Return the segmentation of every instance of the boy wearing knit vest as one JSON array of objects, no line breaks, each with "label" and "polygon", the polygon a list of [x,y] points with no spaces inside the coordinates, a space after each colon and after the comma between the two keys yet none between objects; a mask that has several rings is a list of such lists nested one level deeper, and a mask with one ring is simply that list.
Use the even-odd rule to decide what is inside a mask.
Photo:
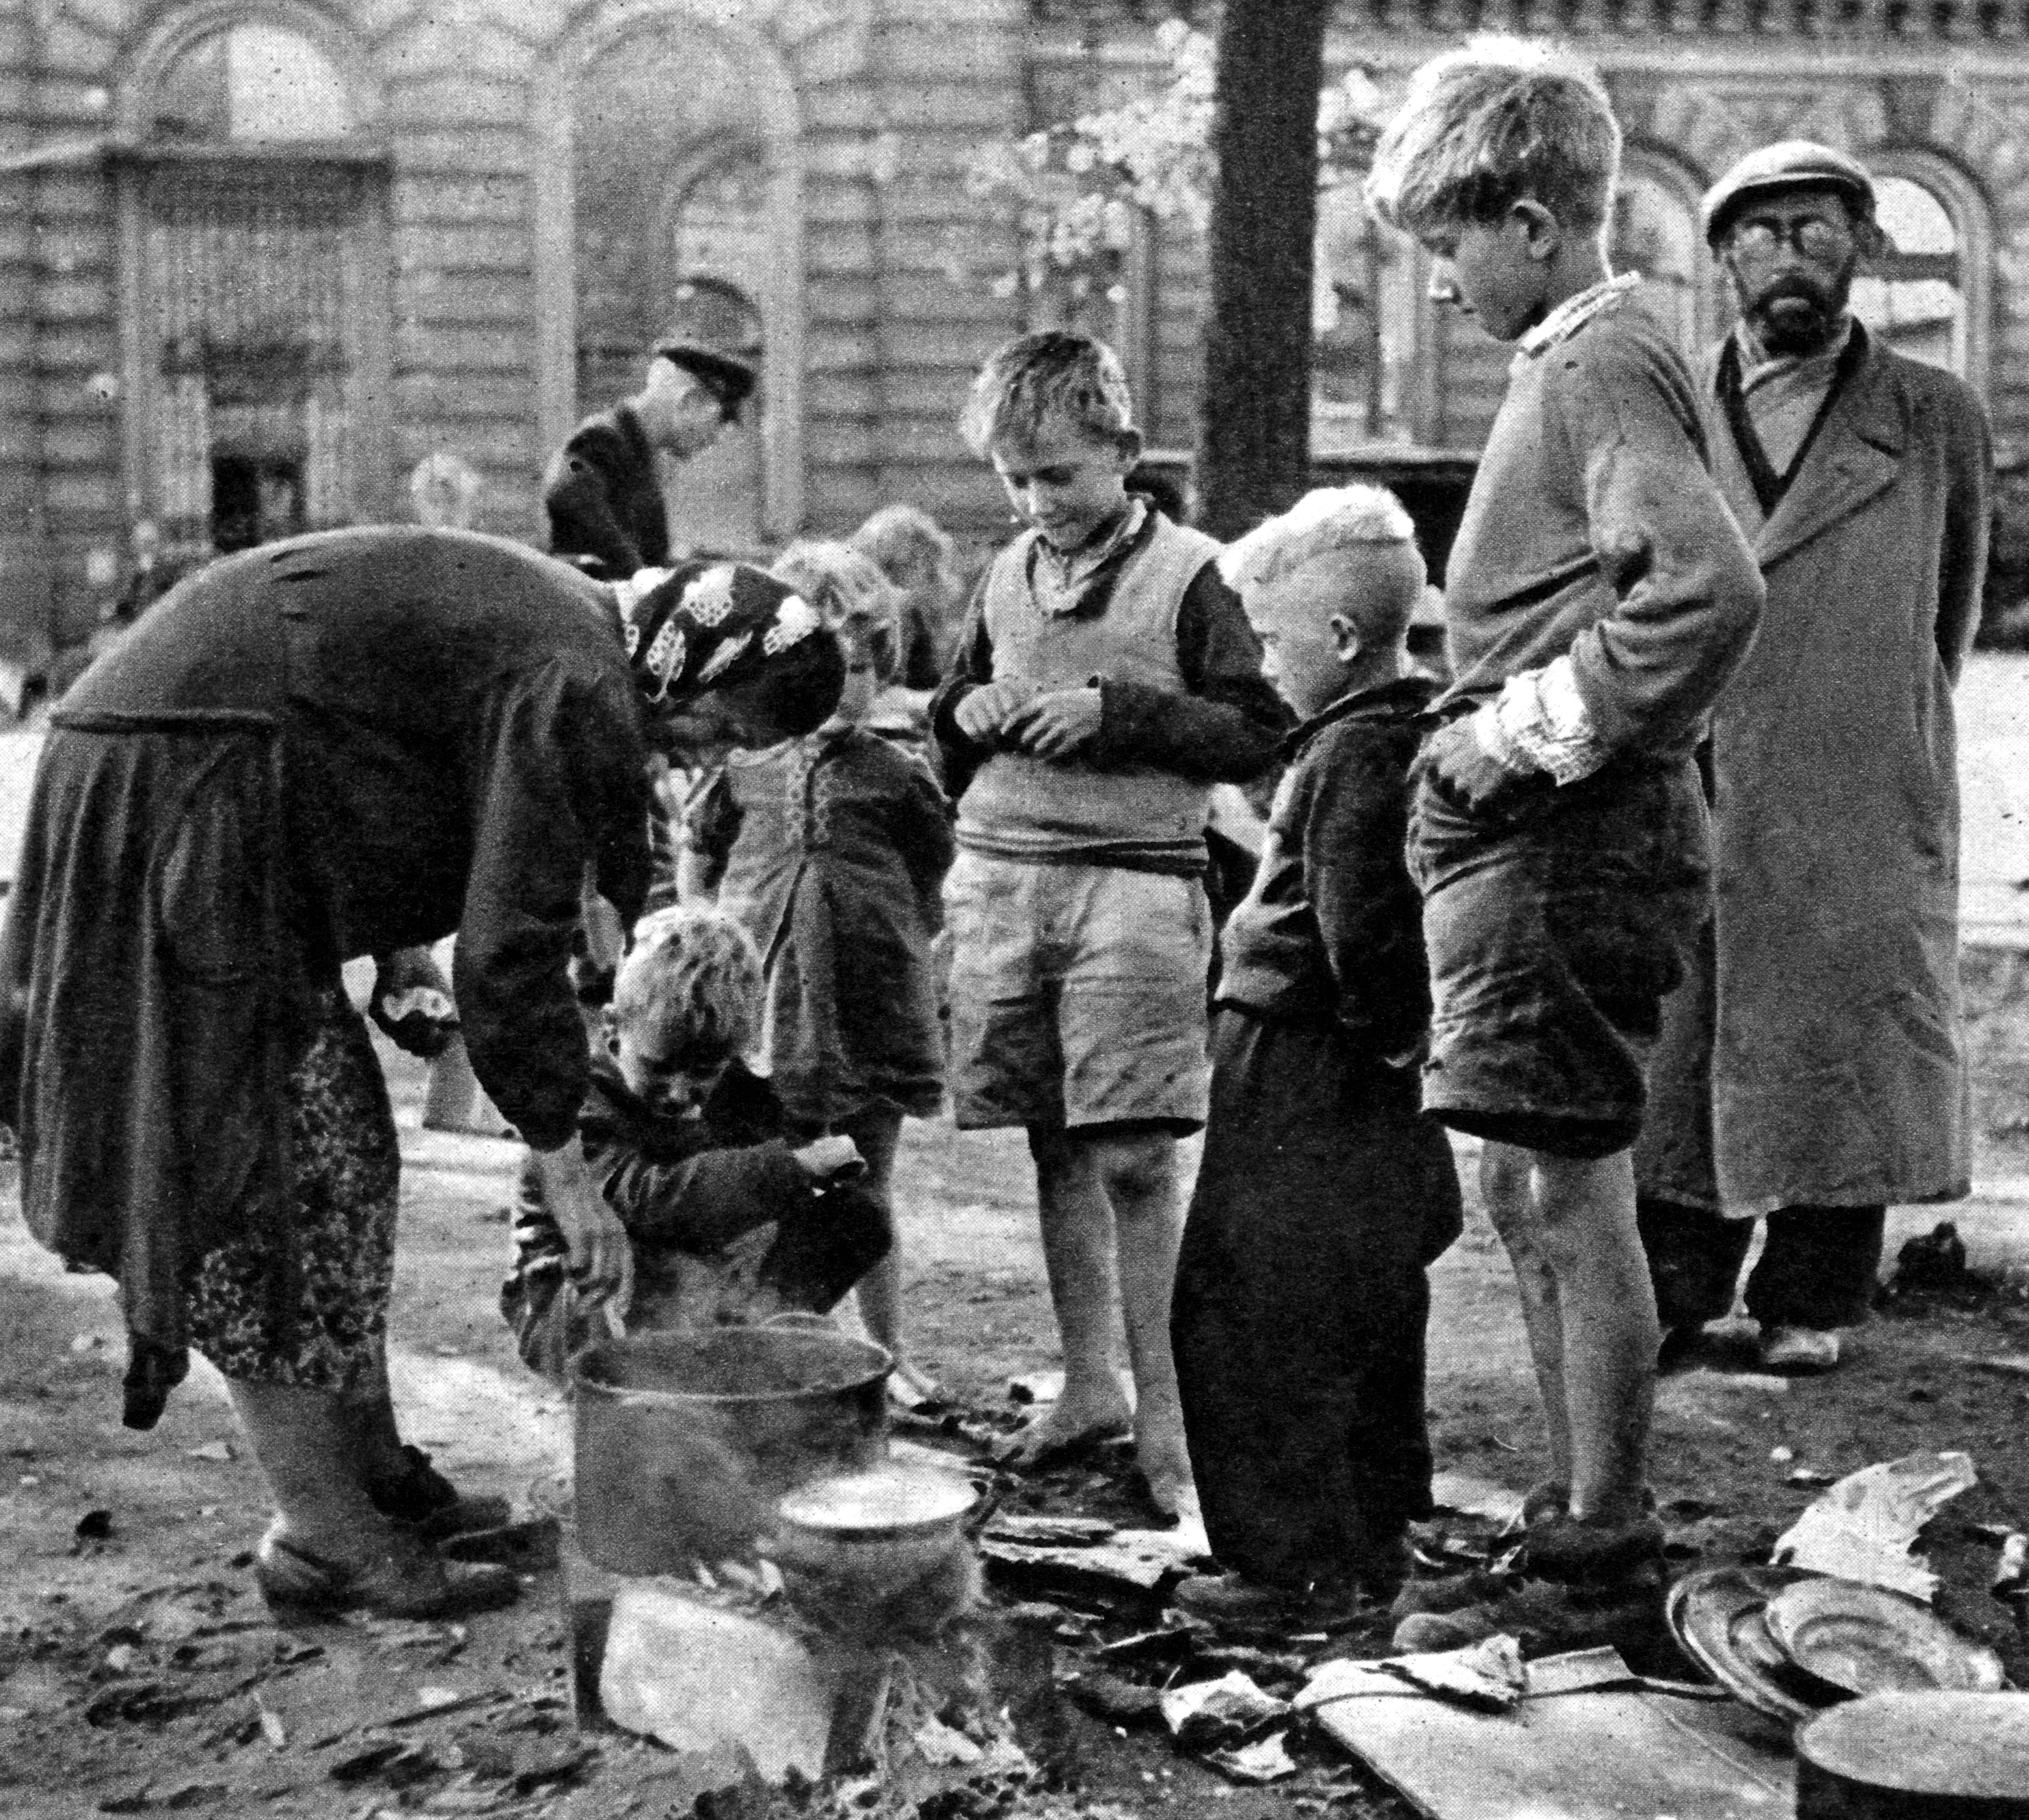
[{"label": "boy wearing knit vest", "polygon": [[951,1084],[960,1128],[1024,1127],[1035,1166],[1042,1239],[1066,1366],[1063,1393],[1016,1437],[1009,1463],[1040,1466],[1082,1443],[1129,1431],[1131,1409],[1114,1367],[1111,1308],[1117,1280],[1136,1394],[1130,1418],[1138,1466],[1155,1508],[1182,1518],[1196,1514],[1168,1334],[1168,1307],[1181,1223],[1175,1183],[1174,1140],[1203,1125],[1208,1096],[1205,985],[1212,932],[1201,881],[1211,787],[1253,778],[1270,762],[1285,721],[1240,603],[1218,575],[1213,540],[1171,523],[1124,485],[1142,447],[1121,365],[1110,349],[1085,336],[1046,331],[1006,344],[985,364],[961,423],[970,447],[992,465],[1025,530],[997,556],[976,595],[951,673],[933,705],[933,732],[948,790],[958,806],[959,857],[944,888],[952,954]]}]

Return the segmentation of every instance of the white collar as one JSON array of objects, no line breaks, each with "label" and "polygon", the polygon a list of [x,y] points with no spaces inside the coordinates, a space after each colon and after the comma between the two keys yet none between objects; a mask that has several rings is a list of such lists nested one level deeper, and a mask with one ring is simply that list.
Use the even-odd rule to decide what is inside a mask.
[{"label": "white collar", "polygon": [[1519,358],[1534,358],[1567,339],[1609,303],[1632,291],[1641,281],[1640,273],[1630,272],[1604,280],[1565,299],[1518,340]]}]

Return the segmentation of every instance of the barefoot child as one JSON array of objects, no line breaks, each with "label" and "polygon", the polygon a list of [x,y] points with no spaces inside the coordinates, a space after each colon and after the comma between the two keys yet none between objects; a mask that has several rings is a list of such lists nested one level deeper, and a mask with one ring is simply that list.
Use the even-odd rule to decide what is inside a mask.
[{"label": "barefoot child", "polygon": [[1384,489],[1358,487],[1316,491],[1241,541],[1255,558],[1246,601],[1276,688],[1297,716],[1253,884],[1224,931],[1210,1120],[1178,1266],[1171,1326],[1191,1459],[1212,1551],[1226,1574],[1185,1582],[1178,1603],[1202,1615],[1304,1620],[1358,1590],[1392,1597],[1404,1570],[1407,1522],[1429,1515],[1431,1462],[1423,1409],[1426,1268],[1461,1230],[1459,1184],[1443,1128],[1418,1109],[1416,1072],[1428,1032],[1429,992],[1417,895],[1403,858],[1409,776],[1435,684],[1406,672],[1405,632],[1426,578],[1407,512]]},{"label": "barefoot child", "polygon": [[[1423,754],[1409,836],[1432,974],[1434,1015],[1423,1103],[1445,1124],[1486,1139],[1482,1175],[1489,1211],[1513,1263],[1549,1428],[1554,1478],[1531,1498],[1522,1571],[1584,1606],[1654,1601],[1662,1537],[1644,1502],[1657,1325],[1634,1216],[1630,1148],[1642,1119],[1644,1058],[1707,905],[1705,814],[1692,754],[1704,714],[1744,654],[1761,605],[1758,572],[1707,470],[1692,381],[1675,348],[1605,264],[1603,237],[1619,165],[1619,131],[1595,77],[1536,46],[1493,39],[1425,65],[1378,148],[1367,193],[1383,217],[1418,236],[1436,261],[1431,289],[1519,350],[1448,565],[1445,611],[1456,675]],[[1448,1625],[1404,1623],[1406,1648],[1498,1625],[1498,1600]]]},{"label": "barefoot child", "polygon": [[1211,785],[1249,780],[1267,765],[1284,724],[1279,704],[1259,673],[1260,647],[1214,565],[1219,546],[1130,498],[1123,484],[1142,447],[1118,358],[1089,337],[1052,332],[1024,336],[996,351],[977,378],[961,426],[974,451],[991,461],[1026,529],[997,556],[977,595],[950,676],[933,705],[932,735],[958,812],[959,857],[945,889],[951,942],[952,1092],[959,1127],[1024,1126],[1035,1166],[1043,1242],[1066,1367],[1061,1398],[1022,1434],[1011,1459],[1029,1466],[1085,1439],[1126,1431],[1130,1412],[1112,1363],[1111,1307],[1116,1270],[1137,1398],[1132,1417],[1138,1463],[1157,1508],[1172,1512],[1194,1505],[1169,1343],[1168,1305],[1181,1225],[1174,1177],[1174,1140],[1202,1124],[1207,1106],[1204,988],[1210,945],[1204,835]]},{"label": "barefoot child", "polygon": [[[870,558],[837,543],[792,545],[772,571],[814,606],[846,648],[848,677],[837,711],[813,735],[760,750],[736,752],[686,816],[686,890],[717,889],[719,906],[744,924],[764,958],[762,1045],[771,1083],[799,1138],[836,1132],[851,1139],[868,1166],[863,1188],[886,1207],[902,1120],[941,1110],[944,1064],[929,948],[942,920],[939,891],[954,851],[948,808],[924,762],[868,730],[864,723],[899,657],[899,595]],[[895,1393],[912,1404],[935,1398],[937,1388],[906,1359],[899,1254],[893,1247],[859,1284],[858,1304],[869,1335],[896,1356]]]},{"label": "barefoot child", "polygon": [[[861,1162],[849,1139],[826,1136],[791,1149],[775,1096],[739,1060],[755,1036],[761,968],[751,941],[734,921],[707,908],[661,910],[644,919],[618,970],[579,1122],[580,1144],[603,1199],[625,1227],[635,1264],[629,1331],[666,1329],[762,1317],[787,1308],[827,1310],[886,1248],[885,1209],[852,1182]],[[532,1171],[524,1173],[515,1221],[516,1266],[500,1299],[525,1363],[558,1382],[566,1381],[570,1359],[604,1331],[574,1288],[562,1234]]]}]

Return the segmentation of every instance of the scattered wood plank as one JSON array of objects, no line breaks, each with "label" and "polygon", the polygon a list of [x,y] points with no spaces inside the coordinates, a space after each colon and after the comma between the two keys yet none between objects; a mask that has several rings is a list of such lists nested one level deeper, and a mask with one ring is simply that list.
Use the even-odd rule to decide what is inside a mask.
[{"label": "scattered wood plank", "polygon": [[1319,1725],[1434,1820],[1628,1820],[1630,1815],[1674,1815],[1676,1820],[1770,1820],[1792,1811],[1795,1769],[1778,1740],[1742,1708],[1645,1692],[1596,1690],[1527,1700],[1505,1714],[1473,1713],[1419,1694],[1398,1679],[1375,1674],[1387,1691],[1343,1695],[1316,1707]]}]

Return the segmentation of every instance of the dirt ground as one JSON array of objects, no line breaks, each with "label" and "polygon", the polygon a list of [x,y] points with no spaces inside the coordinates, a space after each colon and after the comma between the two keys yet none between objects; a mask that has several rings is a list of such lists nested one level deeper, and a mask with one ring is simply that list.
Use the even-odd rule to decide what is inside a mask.
[{"label": "dirt ground", "polygon": [[[9,1187],[0,1223],[0,1811],[16,1820],[111,1812],[369,1816],[401,1812],[619,1817],[687,1814],[693,1794],[655,1746],[573,1726],[558,1577],[535,1575],[516,1609],[458,1627],[347,1622],[277,1630],[252,1590],[248,1554],[265,1519],[262,1493],[214,1375],[200,1362],[150,1434],[118,1425],[124,1341],[105,1281],[66,1273],[26,1236]],[[1783,1381],[1754,1371],[1747,1328],[1726,1329],[1662,1388],[1655,1485],[1682,1566],[1761,1555],[1831,1477],[1920,1448],[1962,1448],[1978,1463],[1981,1483],[1934,1525],[1925,1548],[1947,1581],[1939,1609],[2000,1649],[2017,1685],[2029,1686],[2029,1641],[1986,1590],[1995,1557],[1990,1526],[2029,1523],[2029,1379],[1966,1362],[2029,1352],[2029,969],[2020,959],[1980,956],[1968,969],[1979,1084],[1979,1198],[1953,1210],[1985,1287],[1893,1297],[1831,1378]],[[407,1157],[393,1335],[397,1400],[408,1433],[462,1482],[528,1500],[565,1459],[568,1413],[514,1359],[493,1303],[505,1256],[514,1147],[416,1130],[420,1067],[388,1055]],[[898,1177],[916,1349],[950,1390],[988,1416],[1011,1422],[1009,1381],[1054,1365],[1053,1336],[1019,1143],[928,1124],[910,1127]],[[1543,1476],[1544,1454],[1511,1283],[1497,1242],[1475,1209],[1466,1236],[1436,1269],[1430,1391],[1440,1464],[1518,1488]],[[1269,1789],[1241,1788],[1170,1749],[1159,1729],[1113,1725],[1073,1710],[1069,1785],[1055,1796],[1023,1796],[1019,1811],[1395,1818],[1410,1811],[1324,1744],[1299,1744],[1300,1774]],[[1101,1458],[1010,1492],[1016,1507],[1136,1518],[1121,1462]],[[1132,1628],[1131,1615],[1065,1612],[1057,1626],[1060,1674],[1091,1669],[1090,1647]],[[1890,1251],[1940,1217],[1934,1209],[1895,1214]],[[1378,1636],[1356,1633],[1336,1647],[1380,1653]]]}]

